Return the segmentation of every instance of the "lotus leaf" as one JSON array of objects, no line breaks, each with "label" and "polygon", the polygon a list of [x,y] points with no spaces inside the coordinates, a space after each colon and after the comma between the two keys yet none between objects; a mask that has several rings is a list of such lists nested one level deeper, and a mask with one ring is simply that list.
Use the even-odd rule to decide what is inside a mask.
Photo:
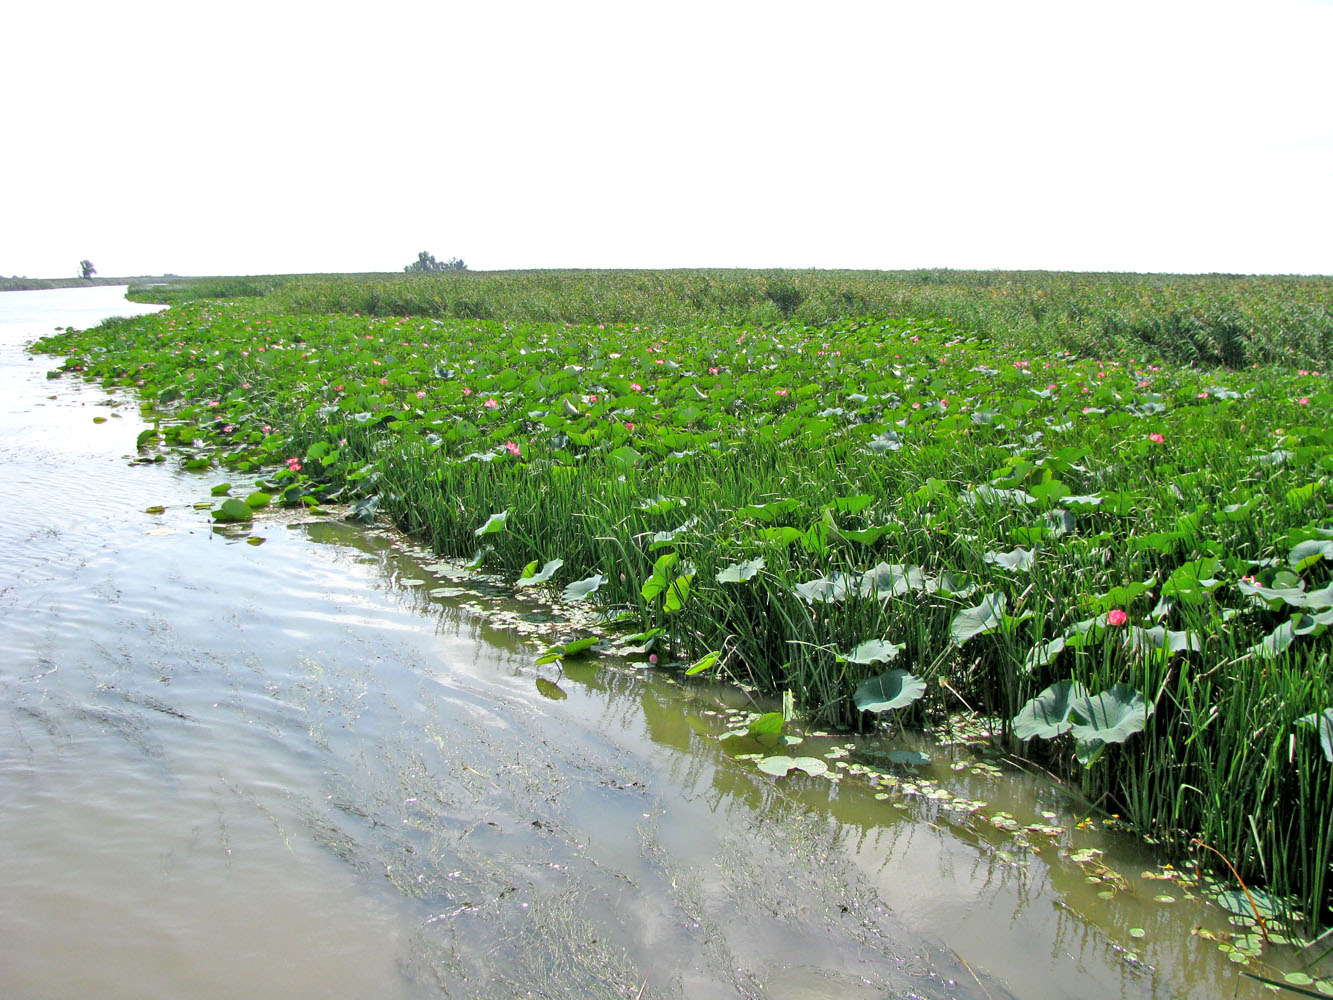
[{"label": "lotus leaf", "polygon": [[1329,708],[1320,712],[1312,713],[1297,720],[1298,724],[1316,728],[1318,733],[1323,754],[1328,762],[1333,763],[1333,708]]},{"label": "lotus leaf", "polygon": [[904,648],[904,644],[895,644],[881,640],[868,640],[860,643],[849,652],[835,657],[840,662],[850,662],[860,664],[867,664],[890,661],[896,658],[899,652]]},{"label": "lotus leaf", "polygon": [[923,697],[926,691],[926,683],[906,670],[894,669],[863,681],[856,689],[853,700],[858,710],[879,713],[902,708]]},{"label": "lotus leaf", "polygon": [[1088,693],[1082,685],[1072,680],[1065,680],[1049,687],[1027,703],[1012,721],[1015,735],[1024,741],[1034,738],[1050,739],[1069,731],[1075,726],[1070,720],[1074,702],[1086,700]]},{"label": "lotus leaf", "polygon": [[546,562],[539,571],[535,571],[536,562],[529,564],[524,576],[515,582],[515,587],[526,587],[535,586],[549,581],[552,577],[564,564],[564,560],[558,558]]},{"label": "lotus leaf", "polygon": [[765,560],[760,557],[755,559],[733,564],[724,568],[717,573],[716,580],[720,583],[738,583],[748,581],[758,574],[765,567]]},{"label": "lotus leaf", "polygon": [[478,537],[491,534],[500,533],[506,530],[507,518],[509,514],[508,510],[496,514],[492,514],[482,526],[475,530],[474,534]]},{"label": "lotus leaf", "polygon": [[959,612],[952,621],[950,628],[950,635],[954,642],[961,645],[973,637],[991,632],[1002,624],[1007,603],[1006,594],[996,592],[984,597],[979,605]]},{"label": "lotus leaf", "polygon": [[607,582],[607,578],[599,573],[591,577],[569,584],[562,593],[562,599],[566,602],[574,602],[586,600]]}]

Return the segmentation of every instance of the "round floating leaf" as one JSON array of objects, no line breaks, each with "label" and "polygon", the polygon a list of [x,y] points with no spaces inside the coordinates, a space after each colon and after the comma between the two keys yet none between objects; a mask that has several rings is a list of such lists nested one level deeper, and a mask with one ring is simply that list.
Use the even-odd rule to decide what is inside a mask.
[{"label": "round floating leaf", "polygon": [[1267,921],[1281,916],[1286,908],[1280,899],[1258,888],[1252,888],[1247,891],[1242,889],[1227,889],[1212,896],[1220,907],[1235,915],[1252,919],[1256,914]]},{"label": "round floating leaf", "polygon": [[926,683],[906,670],[894,669],[863,681],[854,692],[854,702],[858,710],[880,713],[904,707],[923,697],[926,691]]},{"label": "round floating leaf", "polygon": [[505,531],[509,511],[507,510],[500,513],[491,515],[485,523],[479,528],[475,530],[474,534],[478,537]]},{"label": "round floating leaf", "polygon": [[1077,700],[1086,699],[1088,693],[1082,685],[1072,680],[1065,680],[1049,687],[1027,703],[1012,721],[1015,735],[1022,740],[1036,738],[1051,739],[1071,730],[1074,724],[1069,721],[1073,703]]},{"label": "round floating leaf", "polygon": [[909,750],[897,750],[889,753],[888,758],[890,762],[906,766],[915,767],[924,765],[930,762],[930,757],[921,751]]},{"label": "round floating leaf", "polygon": [[264,508],[270,505],[272,498],[270,494],[260,491],[255,491],[245,497],[246,504],[253,509],[259,509]]},{"label": "round floating leaf", "polygon": [[165,506],[161,505],[154,505],[145,509],[145,513],[154,514],[161,514],[165,512]]},{"label": "round floating leaf", "polygon": [[792,770],[800,770],[812,776],[819,776],[827,772],[828,768],[824,761],[811,757],[790,757],[782,755],[775,755],[757,760],[757,767],[764,772],[779,777],[785,776]]},{"label": "round floating leaf", "polygon": [[213,486],[210,491],[212,496],[223,496],[227,495],[231,487],[231,484],[225,482]]},{"label": "round floating leaf", "polygon": [[906,644],[895,644],[881,640],[868,640],[860,643],[849,652],[836,657],[838,662],[849,662],[861,664],[888,662],[896,658],[899,652],[904,648]]},{"label": "round floating leaf", "polygon": [[607,582],[607,578],[600,573],[591,577],[569,584],[562,593],[562,599],[566,602],[573,602],[586,600],[602,586]]},{"label": "round floating leaf", "polygon": [[223,523],[242,523],[252,520],[253,515],[250,507],[242,500],[235,498],[227,498],[218,509],[212,512],[212,517],[216,520]]},{"label": "round floating leaf", "polygon": [[993,631],[1002,623],[1007,600],[1006,595],[1002,593],[994,593],[984,597],[979,605],[961,611],[954,619],[950,627],[950,634],[954,642],[960,645],[973,637]]},{"label": "round floating leaf", "polygon": [[252,536],[246,538],[246,543],[252,546],[258,546],[264,544],[267,538],[260,536]]}]

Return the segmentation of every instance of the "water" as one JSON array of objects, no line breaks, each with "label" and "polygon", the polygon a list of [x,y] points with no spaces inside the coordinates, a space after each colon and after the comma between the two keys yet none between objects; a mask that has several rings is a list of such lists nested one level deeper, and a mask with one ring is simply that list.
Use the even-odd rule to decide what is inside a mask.
[{"label": "water", "polygon": [[[560,690],[535,685],[538,640],[512,627],[542,621],[543,608],[481,590],[431,597],[444,580],[394,535],[272,513],[246,531],[219,532],[193,507],[221,477],[127,463],[142,425],[133,401],[66,378],[45,379],[53,359],[27,356],[21,345],[51,328],[139,310],[110,288],[0,295],[0,616],[6,655],[0,671],[0,995],[26,997],[328,996],[333,997],[1057,997],[1258,996],[1258,988],[1190,929],[1227,927],[1218,910],[1186,902],[1175,886],[1138,877],[1158,862],[1133,840],[1101,829],[1070,830],[1077,818],[1064,795],[1022,777],[998,776],[966,751],[928,744],[925,769],[890,768],[918,789],[881,798],[863,777],[768,779],[721,748],[734,693],[591,662],[543,672]],[[1106,849],[1102,862],[1126,876],[1113,900],[1067,855],[1073,847]],[[998,812],[1066,828],[1062,834],[1025,833],[1027,848],[994,823]],[[848,738],[810,739],[802,752],[825,752]],[[903,746],[861,742],[848,760]],[[960,811],[941,792],[987,803]],[[1178,903],[1153,902],[1166,885]]]}]

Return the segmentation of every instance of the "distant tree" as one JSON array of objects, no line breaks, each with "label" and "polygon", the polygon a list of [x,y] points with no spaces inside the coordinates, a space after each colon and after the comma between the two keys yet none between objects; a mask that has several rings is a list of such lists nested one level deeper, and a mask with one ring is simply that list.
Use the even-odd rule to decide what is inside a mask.
[{"label": "distant tree", "polygon": [[80,262],[80,276],[84,279],[90,279],[96,274],[96,270],[91,261],[85,259]]},{"label": "distant tree", "polygon": [[405,272],[418,273],[452,271],[464,271],[468,268],[462,259],[455,257],[443,262],[438,261],[432,254],[422,250],[418,255],[417,260],[404,267]]}]

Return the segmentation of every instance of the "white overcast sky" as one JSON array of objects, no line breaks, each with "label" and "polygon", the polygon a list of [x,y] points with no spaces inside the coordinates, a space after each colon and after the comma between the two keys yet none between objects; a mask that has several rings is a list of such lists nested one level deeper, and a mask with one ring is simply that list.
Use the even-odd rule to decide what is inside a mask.
[{"label": "white overcast sky", "polygon": [[14,3],[0,19],[0,275],[67,276],[87,257],[103,275],[399,270],[422,250],[481,269],[552,267],[911,267],[1333,273],[1333,0],[968,2],[552,2],[101,2]]}]

